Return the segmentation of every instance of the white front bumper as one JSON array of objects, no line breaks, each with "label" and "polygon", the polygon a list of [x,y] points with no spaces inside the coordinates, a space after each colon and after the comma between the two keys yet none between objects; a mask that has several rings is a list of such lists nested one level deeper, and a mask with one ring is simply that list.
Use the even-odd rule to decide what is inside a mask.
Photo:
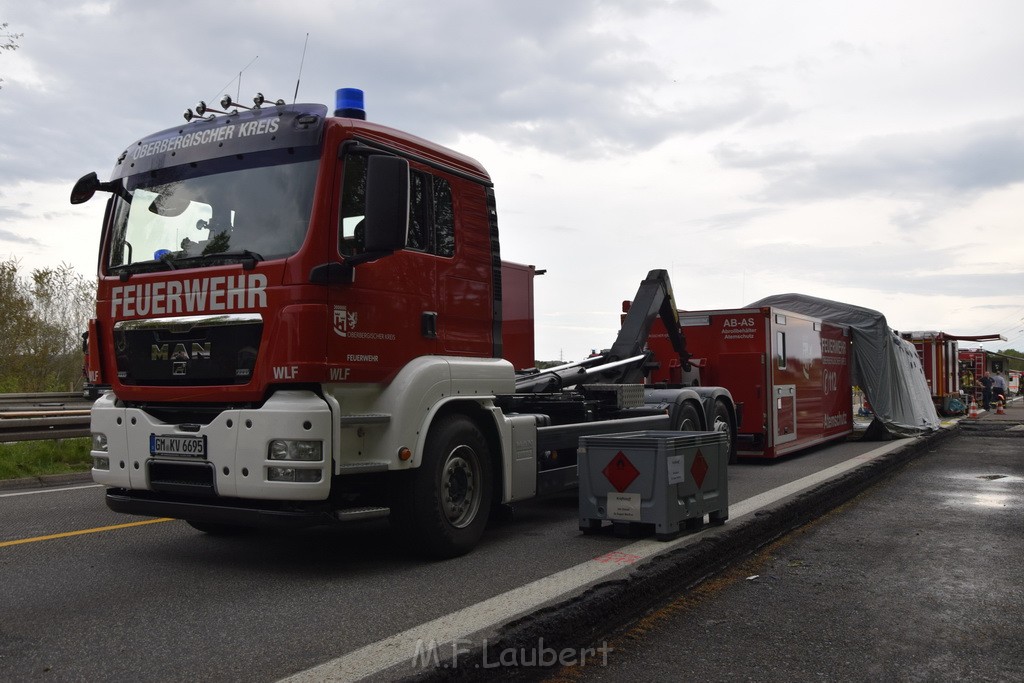
[{"label": "white front bumper", "polygon": [[[96,482],[112,487],[137,490],[151,490],[150,466],[154,463],[173,463],[178,465],[211,468],[215,495],[260,500],[324,500],[329,496],[332,468],[332,421],[329,407],[321,398],[309,391],[277,391],[261,408],[225,410],[207,425],[190,425],[188,430],[181,429],[180,425],[161,422],[140,409],[117,407],[113,393],[109,392],[97,399],[91,412],[91,432],[106,435],[107,452],[93,450],[94,464],[92,475]],[[150,454],[150,438],[152,434],[176,436],[206,436],[207,453],[205,458],[154,456]],[[269,442],[274,439],[290,439],[322,442],[323,459],[319,462],[268,460]],[[268,472],[271,467],[290,467],[321,471],[318,482],[269,481]],[[109,470],[95,469],[96,457],[109,457]]]}]

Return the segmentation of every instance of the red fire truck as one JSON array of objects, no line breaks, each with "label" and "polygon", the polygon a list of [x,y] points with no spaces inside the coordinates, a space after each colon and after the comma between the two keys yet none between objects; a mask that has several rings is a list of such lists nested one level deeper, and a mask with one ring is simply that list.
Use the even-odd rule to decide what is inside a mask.
[{"label": "red fire truck", "polygon": [[[985,335],[957,335],[935,331],[915,331],[900,334],[903,338],[914,344],[922,363],[925,374],[937,411],[944,415],[962,414],[967,408],[970,400],[964,401],[965,395],[961,389],[973,392],[974,384],[974,372],[963,373],[958,342],[963,341],[985,342],[1003,339],[999,334]],[[969,383],[962,386],[964,380]]]},{"label": "red fire truck", "polygon": [[[86,201],[98,191],[109,193],[101,240],[96,318],[89,328],[89,380],[112,386],[92,408],[93,478],[107,487],[107,505],[118,512],[179,518],[208,533],[230,533],[256,526],[300,526],[391,517],[410,544],[435,557],[450,557],[467,551],[478,541],[493,507],[577,484],[576,447],[581,435],[653,429],[718,430],[735,437],[736,409],[728,391],[719,387],[644,388],[647,332],[659,315],[678,331],[677,313],[666,271],[651,271],[639,287],[631,315],[608,353],[543,371],[533,369],[533,267],[501,262],[494,190],[488,174],[476,161],[428,141],[366,120],[361,90],[341,89],[333,117],[322,104],[269,104],[259,95],[251,108],[224,99],[215,114],[203,103],[182,124],[140,139],[121,153],[107,182],[90,172],[72,190],[72,203]],[[690,367],[682,337],[673,335],[675,358],[682,367]]]},{"label": "red fire truck", "polygon": [[[979,347],[979,348],[959,350],[958,355],[961,385],[968,399],[974,399],[980,407],[983,401],[981,378],[985,372],[994,373],[1002,373],[1009,383],[1009,364],[1012,359],[1008,356]],[[1002,336],[997,336],[997,340],[1005,340]]]},{"label": "red fire truck", "polygon": [[[850,377],[851,339],[849,329],[814,318],[771,307],[681,312],[681,321],[692,363],[699,365],[703,381],[727,388],[743,409],[738,431],[736,455],[753,458],[774,458],[848,435],[852,432],[852,394]],[[678,362],[672,358],[664,329],[656,327],[649,341],[660,367],[651,374],[652,381],[676,381]]]}]

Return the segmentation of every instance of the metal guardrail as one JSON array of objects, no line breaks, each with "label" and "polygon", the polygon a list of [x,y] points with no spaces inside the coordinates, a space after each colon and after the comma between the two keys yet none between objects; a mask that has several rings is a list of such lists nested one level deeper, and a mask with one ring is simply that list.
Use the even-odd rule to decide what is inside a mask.
[{"label": "metal guardrail", "polygon": [[[65,392],[36,392],[14,393],[0,393],[0,402],[11,401],[38,401],[45,402],[56,401],[74,403],[91,403],[94,399],[86,398],[84,390],[74,390]],[[109,387],[103,384],[104,390],[109,390]]]},{"label": "metal guardrail", "polygon": [[90,433],[89,408],[92,402],[80,393],[70,392],[53,392],[49,393],[28,393],[0,394],[0,442],[88,437]]}]

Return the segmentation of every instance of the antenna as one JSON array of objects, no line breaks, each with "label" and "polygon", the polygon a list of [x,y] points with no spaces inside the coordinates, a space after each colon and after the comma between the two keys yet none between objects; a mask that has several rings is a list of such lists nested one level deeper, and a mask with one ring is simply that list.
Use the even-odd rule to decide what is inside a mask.
[{"label": "antenna", "polygon": [[[238,76],[232,79],[224,86],[218,90],[218,94],[223,92],[226,88],[230,86],[230,83],[235,81],[237,77],[238,83],[240,90],[240,82],[242,73],[246,70],[259,58],[257,54],[241,71],[240,69]],[[208,99],[215,99],[219,95],[215,95],[215,96]]]},{"label": "antenna", "polygon": [[297,94],[299,89],[299,85],[301,80],[301,74],[304,63],[304,59],[308,42],[309,33],[307,31],[305,39],[304,45],[300,62],[300,66],[294,95],[293,96],[293,103],[294,105],[297,99]]},{"label": "antenna", "polygon": [[[184,112],[184,117],[186,121],[190,121],[197,116],[203,118],[210,120],[214,118],[214,113],[228,114],[226,111],[215,110],[208,107],[203,100],[196,107],[196,113],[190,108]],[[239,72],[237,77],[229,81],[217,92],[223,92],[237,78],[238,84],[238,91],[240,94],[240,84],[242,73],[246,70],[258,59],[258,54]],[[226,93],[220,101],[222,106],[225,110],[232,105],[232,99]],[[208,112],[212,112],[209,117],[204,116]],[[284,101],[279,101],[282,105]]]}]

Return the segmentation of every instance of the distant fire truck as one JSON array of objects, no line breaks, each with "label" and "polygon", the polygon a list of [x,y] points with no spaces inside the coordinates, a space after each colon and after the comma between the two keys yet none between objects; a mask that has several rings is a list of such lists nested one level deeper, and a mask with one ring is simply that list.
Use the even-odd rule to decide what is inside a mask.
[{"label": "distant fire truck", "polygon": [[947,415],[963,414],[969,404],[969,399],[965,400],[966,395],[973,393],[978,375],[973,362],[967,362],[960,356],[959,341],[982,342],[1005,339],[998,334],[982,335],[958,335],[935,331],[915,331],[901,333],[901,337],[914,345],[920,358],[936,409],[940,414]]},{"label": "distant fire truck", "polygon": [[992,374],[997,372],[1002,373],[1009,383],[1011,378],[1009,367],[1011,357],[981,348],[961,349],[958,353],[961,380],[961,384],[966,395],[974,400],[980,405],[982,401],[982,386],[980,380],[985,372]]}]

